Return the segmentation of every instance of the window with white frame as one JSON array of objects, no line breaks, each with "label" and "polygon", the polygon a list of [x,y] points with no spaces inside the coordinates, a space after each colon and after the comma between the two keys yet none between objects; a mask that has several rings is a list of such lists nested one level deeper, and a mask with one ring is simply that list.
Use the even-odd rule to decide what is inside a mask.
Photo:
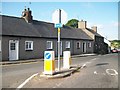
[{"label": "window with white frame", "polygon": [[80,42],[77,42],[76,45],[77,49],[81,48],[80,47]]},{"label": "window with white frame", "polygon": [[25,50],[33,50],[33,41],[25,41]]},{"label": "window with white frame", "polygon": [[53,42],[51,41],[47,41],[47,49],[53,49]]},{"label": "window with white frame", "polygon": [[1,43],[1,39],[0,42],[0,53],[1,51],[1,47],[2,47]]},{"label": "window with white frame", "polygon": [[65,47],[68,48],[70,48],[70,41],[66,41],[65,43]]},{"label": "window with white frame", "polygon": [[89,42],[88,45],[88,47],[91,47],[91,42]]}]

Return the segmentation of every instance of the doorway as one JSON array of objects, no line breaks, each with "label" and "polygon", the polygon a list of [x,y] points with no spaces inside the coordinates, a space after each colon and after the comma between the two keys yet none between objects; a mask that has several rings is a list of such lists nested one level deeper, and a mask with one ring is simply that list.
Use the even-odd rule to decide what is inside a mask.
[{"label": "doorway", "polygon": [[19,58],[18,59],[19,55],[19,41],[17,40],[10,40],[9,43],[9,60],[18,60]]},{"label": "doorway", "polygon": [[87,43],[83,42],[83,53],[86,53],[86,44]]}]

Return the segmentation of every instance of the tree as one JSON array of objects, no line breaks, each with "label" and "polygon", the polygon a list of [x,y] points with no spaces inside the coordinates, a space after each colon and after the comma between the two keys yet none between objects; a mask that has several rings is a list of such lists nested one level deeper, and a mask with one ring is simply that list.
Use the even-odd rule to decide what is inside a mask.
[{"label": "tree", "polygon": [[75,19],[72,19],[70,20],[64,25],[69,26],[74,28],[78,28],[78,24],[79,20]]},{"label": "tree", "polygon": [[120,48],[120,40],[112,40],[111,43],[111,47],[116,48]]}]

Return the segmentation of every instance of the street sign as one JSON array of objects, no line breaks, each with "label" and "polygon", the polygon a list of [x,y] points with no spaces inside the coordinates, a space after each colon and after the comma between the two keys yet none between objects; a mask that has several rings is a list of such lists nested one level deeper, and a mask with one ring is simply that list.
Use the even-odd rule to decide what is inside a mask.
[{"label": "street sign", "polygon": [[61,65],[60,56],[60,29],[62,26],[62,24],[65,24],[67,19],[67,14],[63,9],[59,9],[55,11],[52,16],[52,21],[55,25],[55,28],[58,28],[58,71],[59,71],[61,67],[60,63]]},{"label": "street sign", "polygon": [[56,24],[55,23],[55,28],[61,28],[62,26],[62,24],[60,23]]},{"label": "street sign", "polygon": [[[56,24],[60,23],[59,18],[59,9],[58,9],[54,11],[52,15],[52,22]],[[66,24],[67,20],[67,14],[62,8],[61,11],[61,22],[62,24]]]},{"label": "street sign", "polygon": [[45,55],[45,59],[50,59],[51,58],[51,54],[50,53],[46,53]]}]

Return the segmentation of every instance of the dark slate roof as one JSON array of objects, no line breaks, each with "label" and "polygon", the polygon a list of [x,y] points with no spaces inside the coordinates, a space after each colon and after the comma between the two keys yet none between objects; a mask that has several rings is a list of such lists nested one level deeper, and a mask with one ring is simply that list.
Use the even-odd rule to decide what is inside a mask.
[{"label": "dark slate roof", "polygon": [[[53,38],[57,38],[57,29],[53,27],[55,26],[53,25],[55,24],[46,22],[34,20],[33,21],[32,23],[28,23],[22,18],[7,16],[2,15],[2,16],[0,16],[1,17],[2,17],[2,35],[7,35],[18,36],[33,37],[40,37]],[[61,38],[74,39],[83,39],[92,40],[92,38],[91,38],[84,32],[80,29],[75,29],[67,26],[63,26],[61,29]]]},{"label": "dark slate roof", "polygon": [[102,36],[96,32],[91,29],[87,28],[87,30],[94,34],[95,36],[104,37]]}]

